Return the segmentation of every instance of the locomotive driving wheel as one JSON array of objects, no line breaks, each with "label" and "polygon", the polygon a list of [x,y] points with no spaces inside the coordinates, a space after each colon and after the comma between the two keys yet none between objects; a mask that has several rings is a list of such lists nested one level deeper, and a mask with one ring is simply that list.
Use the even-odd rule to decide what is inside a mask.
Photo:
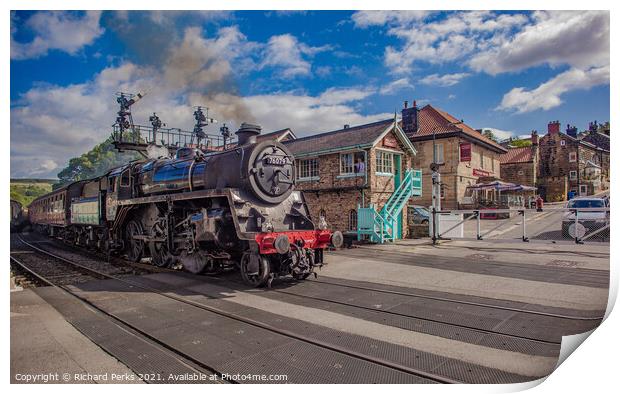
[{"label": "locomotive driving wheel", "polygon": [[143,233],[142,227],[140,223],[134,220],[130,220],[127,224],[125,229],[127,258],[133,262],[137,262],[141,259],[144,249],[144,243],[142,240],[133,238],[136,236],[142,235]]},{"label": "locomotive driving wheel", "polygon": [[269,280],[270,270],[270,266],[269,261],[266,257],[256,253],[247,252],[243,254],[240,264],[241,275],[244,282],[248,285],[254,287],[259,287],[264,285]]},{"label": "locomotive driving wheel", "polygon": [[170,253],[168,249],[167,242],[149,242],[149,249],[152,259],[152,264],[158,267],[165,268],[170,267],[175,257]]}]

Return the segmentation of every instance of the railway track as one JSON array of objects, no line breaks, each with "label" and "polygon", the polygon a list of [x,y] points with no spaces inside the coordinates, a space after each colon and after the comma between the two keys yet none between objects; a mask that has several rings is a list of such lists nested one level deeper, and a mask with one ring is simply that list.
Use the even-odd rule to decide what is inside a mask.
[{"label": "railway track", "polygon": [[[452,308],[474,307],[486,310],[491,314],[498,312],[511,313],[513,317],[523,315],[531,318],[552,319],[553,323],[578,321],[588,324],[597,324],[600,318],[544,312],[483,302],[474,302],[447,297],[441,297],[407,291],[397,291],[379,287],[340,282],[336,278],[324,279],[296,282],[294,287],[287,287],[287,282],[281,282],[268,290],[259,290],[264,297],[272,298],[286,296],[285,302],[304,304],[313,308],[333,310],[337,307],[345,308],[337,312],[354,316],[363,315],[365,319],[373,320],[385,325],[390,325],[420,332],[426,332],[420,326],[428,326],[427,333],[467,342],[477,343],[474,337],[478,334],[485,336],[484,346],[490,346],[500,349],[517,351],[526,354],[532,351],[545,356],[554,355],[559,351],[562,336],[533,335],[516,333],[511,330],[503,332],[497,327],[485,326],[475,322],[471,324],[440,319],[436,319],[431,316],[418,316],[415,312],[386,310],[353,302],[345,297],[335,298],[327,295],[327,288],[358,291],[376,297],[376,295],[406,297],[413,300],[426,300],[450,304]],[[125,281],[144,290],[265,330],[351,357],[424,378],[432,382],[455,383],[461,381],[400,365],[340,346],[325,342],[285,329],[275,327],[269,324],[199,302],[190,301],[169,293],[175,291],[174,286],[163,290],[135,283],[130,275]],[[67,260],[77,259],[84,263],[101,256],[90,257],[92,252],[81,250],[77,258],[75,249],[63,244],[55,245],[49,243],[53,251],[38,248],[42,252]],[[228,277],[217,277],[195,276],[197,280],[226,287],[233,291],[243,291],[248,289],[241,283]],[[173,270],[153,267],[155,272],[176,272]],[[296,290],[314,286],[318,292]],[[135,264],[118,259],[119,263],[135,266]],[[120,279],[111,274],[109,279]],[[209,298],[213,298],[200,292],[200,295]],[[142,269],[143,264],[137,264]]]},{"label": "railway track", "polygon": [[[178,372],[179,365],[186,368],[189,373],[199,373],[205,375],[218,374],[217,371],[186,354],[179,352],[156,338],[119,317],[99,307],[85,298],[79,295],[68,286],[72,284],[77,284],[92,280],[105,278],[109,279],[112,275],[85,266],[66,259],[54,256],[35,247],[38,253],[28,255],[22,254],[18,257],[10,256],[11,263],[16,267],[21,274],[29,277],[39,284],[50,286],[92,308],[112,322],[122,330],[129,333],[139,340],[151,345],[159,346],[160,354],[177,363],[171,370]],[[170,382],[166,377],[165,371],[159,371],[155,373],[145,373],[140,375],[145,382],[152,383]],[[227,382],[227,379],[219,379],[218,383]],[[28,261],[23,257],[28,256]]]},{"label": "railway track", "polygon": [[[461,381],[392,362],[388,360],[370,356],[360,352],[286,329],[279,328],[258,320],[245,317],[205,303],[193,301],[186,298],[167,293],[158,289],[138,283],[130,278],[99,271],[85,265],[82,259],[81,263],[77,263],[66,257],[61,256],[32,244],[20,237],[21,242],[33,250],[40,256],[60,262],[65,265],[73,265],[76,269],[89,271],[94,276],[102,277],[120,282],[133,288],[138,288],[142,290],[228,319],[296,341],[308,348],[307,355],[319,350],[333,353],[346,363],[354,361],[363,363],[375,371],[375,376],[382,376],[376,371],[404,374],[404,381],[408,380],[405,376],[411,376],[411,382],[428,383],[462,383]],[[176,353],[180,351],[148,333],[128,324],[132,328],[170,350]],[[217,371],[217,366],[201,365],[201,361],[186,354],[180,354],[193,363],[207,369]],[[74,296],[79,297],[67,286],[54,284]],[[30,271],[49,284],[53,283],[33,270]],[[124,324],[128,323],[115,316],[110,316]],[[11,260],[16,263],[20,263],[18,259],[11,255]],[[95,303],[82,299],[99,310]],[[100,309],[102,313],[107,313],[104,309]]]}]

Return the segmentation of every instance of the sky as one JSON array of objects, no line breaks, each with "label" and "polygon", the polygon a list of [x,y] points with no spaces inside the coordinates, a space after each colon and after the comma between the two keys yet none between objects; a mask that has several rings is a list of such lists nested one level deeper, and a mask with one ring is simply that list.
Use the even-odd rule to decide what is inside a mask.
[{"label": "sky", "polygon": [[[71,157],[79,156],[109,136],[116,114],[115,92],[147,93],[133,109],[134,122],[148,125],[148,116],[155,111],[167,126],[193,129],[193,105],[210,107],[210,115],[234,130],[244,121],[260,124],[265,132],[289,127],[299,137],[394,117],[402,108],[404,99],[441,108],[473,127],[493,129],[499,138],[524,135],[535,129],[545,134],[548,121],[555,120],[585,129],[592,120],[609,121],[610,104],[609,11],[546,11],[524,12],[463,11],[453,12],[402,11],[220,11],[132,11],[42,12],[20,11],[11,13],[10,95],[11,99],[11,177],[55,178]],[[206,131],[218,133],[216,124]]]}]

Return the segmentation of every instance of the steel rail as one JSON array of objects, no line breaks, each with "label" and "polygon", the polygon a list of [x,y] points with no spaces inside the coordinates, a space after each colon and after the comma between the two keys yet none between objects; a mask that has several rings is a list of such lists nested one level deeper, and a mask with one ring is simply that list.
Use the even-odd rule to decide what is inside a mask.
[{"label": "steel rail", "polygon": [[385,310],[374,309],[369,307],[347,303],[342,301],[336,301],[320,297],[297,294],[283,290],[273,289],[271,291],[294,296],[301,298],[310,299],[332,303],[376,312],[380,312],[392,315],[431,322],[443,324],[477,332],[511,338],[517,338],[528,341],[547,344],[560,345],[562,341],[552,341],[525,336],[503,333],[487,329],[474,327],[462,324],[454,323],[423,317],[414,316],[402,313]]},{"label": "steel rail", "polygon": [[[285,329],[274,327],[269,324],[228,312],[218,308],[182,298],[145,285],[104,273],[98,272],[98,273],[107,277],[142,289],[158,295],[184,303],[237,321],[263,329],[332,351],[375,364],[428,379],[440,383],[446,383],[455,384],[464,382],[452,379],[429,372],[401,365],[375,357],[367,355],[316,339],[309,338]],[[90,269],[68,259],[30,244],[20,236],[18,236],[21,242],[33,249],[64,262],[85,268]],[[206,297],[212,299],[217,299],[215,297],[204,295]]]},{"label": "steel rail", "polygon": [[[30,275],[34,276],[37,280],[48,285],[56,288],[73,297],[88,306],[103,314],[103,315],[120,324],[120,328],[129,328],[131,333],[138,338],[144,337],[174,354],[181,357],[179,361],[200,373],[205,373],[192,365],[188,361],[197,365],[205,370],[218,374],[221,380],[231,383],[235,381],[223,379],[222,374],[215,369],[192,357],[168,345],[142,330],[127,322],[113,314],[106,311],[85,298],[78,295],[65,286],[58,284],[33,270],[25,263],[10,255],[10,259]],[[54,256],[44,251],[39,252],[60,260],[68,264],[74,265],[79,268],[85,268],[96,273],[97,271],[82,266],[78,264],[74,264],[60,257]],[[22,240],[23,243],[31,247],[28,243]],[[106,273],[101,275],[107,276]]]},{"label": "steel rail", "polygon": [[413,293],[396,291],[362,286],[351,285],[314,279],[310,281],[313,282],[356,289],[372,291],[390,294],[401,295],[419,298],[450,302],[468,305],[492,308],[517,312],[558,318],[562,319],[579,320],[591,321],[604,319],[601,317],[594,317],[572,316],[547,312],[535,311],[517,308],[470,301],[458,300],[446,297],[431,296]]}]

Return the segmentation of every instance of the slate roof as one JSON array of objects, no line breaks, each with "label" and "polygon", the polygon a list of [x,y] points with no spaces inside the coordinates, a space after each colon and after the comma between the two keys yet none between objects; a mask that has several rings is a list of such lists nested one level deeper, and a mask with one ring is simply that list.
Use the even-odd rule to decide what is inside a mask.
[{"label": "slate roof", "polygon": [[295,138],[295,137],[294,133],[288,128],[283,129],[275,131],[257,136],[257,141],[274,140],[278,141],[288,133],[290,133],[293,139]]},{"label": "slate roof", "polygon": [[509,148],[508,152],[500,155],[500,164],[519,163],[533,162],[532,152],[532,148],[528,146],[528,147],[513,148]]},{"label": "slate roof", "polygon": [[300,155],[307,154],[329,150],[335,150],[358,146],[366,146],[371,144],[395,121],[392,119],[385,120],[363,125],[351,127],[295,139],[295,140],[283,142],[291,151],[295,155]]},{"label": "slate roof", "polygon": [[596,132],[591,132],[582,138],[582,140],[591,144],[606,151],[610,151],[610,137],[604,133]]},{"label": "slate roof", "polygon": [[[409,134],[410,139],[415,142],[417,137],[425,137],[432,136],[434,129],[436,136],[457,132],[461,132],[470,137],[493,147],[504,153],[506,149],[494,141],[486,137],[482,134],[465,123],[460,123],[460,120],[444,111],[434,107],[429,104],[420,109],[418,113],[418,131],[414,133]],[[450,123],[459,123],[455,125]]]}]

